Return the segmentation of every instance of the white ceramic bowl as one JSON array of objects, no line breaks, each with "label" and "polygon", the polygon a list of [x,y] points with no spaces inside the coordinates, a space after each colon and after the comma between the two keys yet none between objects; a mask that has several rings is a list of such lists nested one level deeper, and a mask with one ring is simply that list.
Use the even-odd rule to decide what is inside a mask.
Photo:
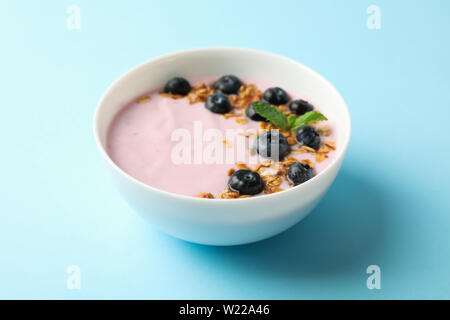
[{"label": "white ceramic bowl", "polygon": [[[293,60],[273,54],[254,50],[235,48],[205,48],[184,51],[166,55],[153,59],[129,71],[111,85],[98,103],[94,121],[94,130],[95,140],[106,165],[112,174],[113,179],[126,200],[143,216],[157,228],[175,237],[192,242],[210,245],[237,245],[261,240],[275,235],[289,228],[301,220],[316,206],[332,183],[340,168],[350,139],[351,127],[350,115],[345,102],[338,92],[327,80],[311,69]],[[307,182],[296,187],[277,193],[254,198],[226,200],[220,199],[203,199],[169,193],[144,184],[127,174],[110,159],[105,149],[107,129],[117,111],[128,102],[151,89],[161,87],[169,78],[179,75],[188,79],[202,76],[230,74],[276,84],[290,92],[296,92],[308,96],[313,104],[317,105],[335,126],[337,151],[334,160],[325,170]]]}]

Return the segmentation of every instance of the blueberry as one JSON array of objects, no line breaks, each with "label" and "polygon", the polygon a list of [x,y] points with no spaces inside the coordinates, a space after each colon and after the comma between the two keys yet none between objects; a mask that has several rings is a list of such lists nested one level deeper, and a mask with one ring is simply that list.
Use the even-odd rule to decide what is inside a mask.
[{"label": "blueberry", "polygon": [[302,145],[303,145],[307,146],[316,150],[320,147],[321,141],[319,133],[312,127],[308,126],[301,126],[296,132],[296,138],[298,142]]},{"label": "blueberry", "polygon": [[301,100],[295,100],[289,103],[289,108],[294,114],[299,115],[299,116],[311,111],[313,111],[314,107],[309,102],[299,99]]},{"label": "blueberry", "polygon": [[229,189],[234,192],[238,192],[242,195],[254,195],[259,193],[263,191],[264,185],[262,179],[258,173],[250,170],[238,170],[232,174],[229,180],[228,185]]},{"label": "blueberry", "polygon": [[255,121],[263,121],[267,122],[269,121],[257,113],[256,112],[252,106],[260,102],[254,102],[247,107],[246,112],[246,116],[252,120]]},{"label": "blueberry", "polygon": [[255,149],[258,154],[263,157],[272,159],[277,161],[283,159],[290,151],[290,147],[284,135],[275,131],[266,131],[258,136],[255,140]]},{"label": "blueberry", "polygon": [[312,168],[308,165],[303,163],[297,162],[293,164],[289,168],[288,172],[287,177],[290,182],[295,185],[295,186],[303,183],[314,177],[314,172]]},{"label": "blueberry", "polygon": [[207,97],[206,101],[205,106],[207,109],[214,113],[223,114],[230,112],[232,107],[230,102],[226,95],[223,94],[223,93],[217,92]]},{"label": "blueberry", "polygon": [[281,105],[286,104],[289,100],[290,99],[287,93],[282,89],[278,87],[272,87],[274,88],[269,88],[265,90],[262,97],[264,101],[274,105]]},{"label": "blueberry", "polygon": [[229,94],[236,94],[240,91],[239,90],[242,85],[242,83],[240,79],[233,75],[226,75],[222,77],[215,83],[214,88],[215,90],[223,93],[228,95]]},{"label": "blueberry", "polygon": [[189,83],[186,79],[179,77],[174,77],[167,82],[164,88],[164,92],[167,93],[173,94],[186,95],[190,92],[191,88],[191,87]]}]

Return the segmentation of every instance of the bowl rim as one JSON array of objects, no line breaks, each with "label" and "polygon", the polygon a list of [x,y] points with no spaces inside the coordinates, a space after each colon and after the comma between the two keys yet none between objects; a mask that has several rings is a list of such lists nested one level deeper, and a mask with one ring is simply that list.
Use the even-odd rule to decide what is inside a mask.
[{"label": "bowl rim", "polygon": [[[330,81],[316,71],[305,65],[293,59],[277,54],[265,51],[247,48],[235,47],[203,47],[183,50],[157,56],[137,65],[128,71],[124,73],[111,83],[101,97],[96,106],[93,121],[93,132],[96,145],[99,150],[102,157],[113,169],[126,179],[149,191],[174,199],[204,203],[215,205],[219,203],[241,202],[259,201],[273,199],[287,194],[288,193],[298,192],[302,189],[305,189],[323,176],[334,167],[339,164],[345,155],[350,141],[352,126],[350,114],[347,104],[340,93]],[[297,186],[279,192],[256,197],[229,199],[223,199],[219,198],[209,199],[173,193],[146,184],[130,175],[122,169],[111,159],[101,141],[99,132],[100,112],[106,98],[119,84],[123,79],[131,75],[141,68],[149,64],[187,54],[203,53],[208,51],[212,52],[216,52],[220,51],[224,52],[229,51],[264,55],[269,59],[280,59],[293,64],[305,70],[318,78],[331,88],[344,107],[344,116],[348,122],[348,126],[344,140],[336,155],[330,164],[321,172],[306,182]]]}]

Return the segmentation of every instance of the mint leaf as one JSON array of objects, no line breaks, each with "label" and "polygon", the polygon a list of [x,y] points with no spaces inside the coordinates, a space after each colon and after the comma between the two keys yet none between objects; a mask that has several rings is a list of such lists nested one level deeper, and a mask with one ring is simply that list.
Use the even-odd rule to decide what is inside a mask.
[{"label": "mint leaf", "polygon": [[324,115],[319,112],[315,111],[311,111],[304,114],[295,120],[295,122],[291,128],[291,130],[296,130],[302,126],[315,122],[324,120],[328,120]]},{"label": "mint leaf", "polygon": [[288,118],[288,127],[291,128],[294,126],[295,122],[298,119],[293,115],[291,114]]},{"label": "mint leaf", "polygon": [[275,106],[267,104],[263,102],[258,102],[253,105],[254,110],[260,115],[274,124],[274,125],[283,130],[288,130],[289,128],[288,124],[288,120],[286,116],[282,111],[278,110]]},{"label": "mint leaf", "polygon": [[315,111],[311,111],[304,114],[297,119],[294,115],[290,115],[289,118],[280,110],[275,107],[275,106],[267,104],[263,102],[258,102],[253,105],[254,111],[272,123],[279,128],[283,130],[296,130],[302,126],[307,125],[311,123],[324,120],[328,120],[324,115],[319,112]]}]

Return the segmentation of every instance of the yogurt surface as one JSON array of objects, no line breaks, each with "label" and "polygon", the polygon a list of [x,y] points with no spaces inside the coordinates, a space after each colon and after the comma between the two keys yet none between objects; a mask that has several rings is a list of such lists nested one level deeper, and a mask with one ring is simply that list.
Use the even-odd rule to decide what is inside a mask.
[{"label": "yogurt surface", "polygon": [[[210,193],[216,196],[225,191],[229,177],[228,173],[231,168],[237,169],[234,163],[241,162],[246,163],[251,168],[262,161],[268,161],[251,152],[252,140],[246,132],[260,132],[260,123],[249,119],[247,123],[237,123],[235,118],[227,118],[208,111],[203,103],[190,104],[187,98],[173,99],[159,95],[160,88],[149,92],[141,97],[130,102],[121,109],[114,118],[109,128],[107,140],[107,151],[112,160],[124,171],[138,180],[150,186],[169,192],[191,196],[195,196],[201,193]],[[288,156],[301,160],[310,160],[314,165],[315,175],[320,174],[334,158],[334,151],[330,151],[322,162],[317,162],[315,153],[292,153]],[[322,141],[335,141],[333,126],[329,121],[322,121],[312,126],[327,126],[331,128],[330,135],[322,137]],[[243,78],[244,83],[253,84],[261,91],[276,85]],[[189,80],[192,86],[204,83],[211,84],[220,77],[205,77]],[[309,98],[293,92],[289,92],[291,100]],[[284,177],[279,188],[284,189],[292,187]],[[243,114],[240,118],[245,118],[245,109],[237,111]],[[320,105],[315,107],[320,112]],[[294,145],[293,149],[299,148]]]}]

